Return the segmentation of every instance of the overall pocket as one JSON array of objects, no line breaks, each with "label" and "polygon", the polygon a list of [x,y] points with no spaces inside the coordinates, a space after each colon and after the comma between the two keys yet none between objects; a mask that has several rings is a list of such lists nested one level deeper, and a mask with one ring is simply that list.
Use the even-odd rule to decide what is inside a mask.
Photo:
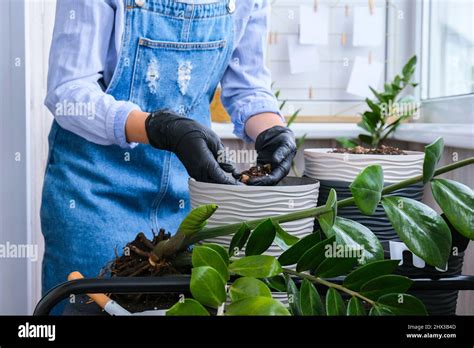
[{"label": "overall pocket", "polygon": [[145,38],[140,38],[133,73],[130,100],[138,104],[147,112],[168,108],[182,114],[187,114],[209,89],[214,75],[219,73],[224,51],[227,44],[225,40],[209,42],[178,42],[156,41]]}]

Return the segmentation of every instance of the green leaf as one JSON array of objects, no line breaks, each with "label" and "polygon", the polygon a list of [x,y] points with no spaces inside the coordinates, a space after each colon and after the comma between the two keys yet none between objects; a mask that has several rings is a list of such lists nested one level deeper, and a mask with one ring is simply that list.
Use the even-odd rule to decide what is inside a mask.
[{"label": "green leaf", "polygon": [[216,308],[220,306],[226,299],[225,283],[220,274],[213,268],[209,266],[194,267],[192,270],[190,285],[190,290],[194,298],[202,304],[209,307]]},{"label": "green leaf", "polygon": [[184,299],[184,302],[178,302],[174,305],[168,310],[166,312],[166,316],[210,316],[209,312],[197,301],[193,299]]},{"label": "green leaf", "polygon": [[384,255],[383,248],[380,242],[373,232],[361,224],[352,220],[346,219],[341,217],[337,217],[336,222],[331,230],[333,234],[335,234],[337,243],[350,246],[354,251],[361,250],[362,256],[359,260],[361,264],[383,259]]},{"label": "green leaf", "polygon": [[316,244],[305,252],[298,261],[296,268],[297,272],[301,272],[309,270],[315,270],[326,258],[325,254],[327,245],[331,245],[336,241],[335,236],[324,240]]},{"label": "green leaf", "polygon": [[341,316],[345,315],[346,311],[345,305],[343,300],[341,296],[335,289],[331,288],[329,288],[326,294],[326,311],[328,316]]},{"label": "green leaf", "polygon": [[275,227],[271,219],[267,219],[261,223],[254,229],[249,238],[246,246],[245,251],[246,256],[259,255],[266,251],[272,244],[274,239],[275,239],[276,233]]},{"label": "green leaf", "polygon": [[374,306],[371,310],[369,315],[373,316],[374,315],[428,315],[428,314],[424,305],[420,300],[413,296],[408,294],[400,294],[394,293],[380,297]]},{"label": "green leaf", "polygon": [[429,182],[433,178],[437,163],[438,163],[442,155],[444,147],[444,143],[443,138],[438,138],[434,143],[425,146],[425,156],[423,166],[423,183],[425,184]]},{"label": "green leaf", "polygon": [[302,314],[300,306],[300,294],[298,289],[291,277],[287,274],[285,274],[284,277],[286,282],[288,298],[288,301],[291,312],[294,316],[301,316]]},{"label": "green leaf", "polygon": [[450,230],[445,221],[434,210],[420,202],[408,198],[393,196],[382,198],[382,204],[387,215],[391,223],[398,235],[413,253],[421,258],[430,265],[441,268],[445,267],[450,255],[452,239]]},{"label": "green leaf", "polygon": [[272,256],[262,255],[256,255],[254,256],[247,256],[232,262],[229,266],[229,271],[244,276],[258,278],[263,278],[272,277],[282,273],[282,269],[280,264],[277,259]]},{"label": "green leaf", "polygon": [[380,102],[385,103],[387,102],[387,99],[383,95],[379,93],[373,88],[369,86],[369,88],[374,95]]},{"label": "green leaf", "polygon": [[[302,109],[297,109],[290,117],[287,122],[287,127],[289,127],[295,122],[297,117],[301,110]],[[280,109],[282,109],[281,107]],[[285,102],[286,104],[286,101]]]},{"label": "green leaf", "polygon": [[203,243],[202,246],[210,248],[217,252],[222,258],[225,261],[226,265],[229,264],[229,255],[226,249],[220,245],[219,244],[211,243]]},{"label": "green leaf", "polygon": [[321,316],[325,315],[325,309],[317,290],[313,284],[308,280],[304,279],[301,285],[299,297],[299,307],[303,316]]},{"label": "green leaf", "polygon": [[415,69],[417,61],[417,56],[415,55],[416,56],[412,56],[405,65],[402,70],[402,74],[405,76],[411,76],[413,73]]},{"label": "green leaf", "polygon": [[335,277],[346,274],[352,270],[357,263],[357,259],[354,257],[330,257],[332,258],[327,258],[319,265],[315,271],[316,275],[322,278],[330,278]]},{"label": "green leaf", "polygon": [[282,303],[272,298],[258,296],[260,297],[248,297],[236,302],[231,303],[226,310],[226,315],[231,316],[288,316],[291,314],[289,312]]},{"label": "green leaf", "polygon": [[283,250],[287,250],[293,245],[297,243],[300,239],[297,237],[292,235],[287,232],[275,221],[273,221],[274,229],[275,227],[276,235],[274,241],[276,245],[277,245]]},{"label": "green leaf", "polygon": [[346,312],[348,316],[365,316],[366,312],[364,307],[360,300],[356,297],[352,297],[349,301],[347,305],[347,312]]},{"label": "green leaf", "polygon": [[373,142],[374,142],[374,138],[371,136],[363,134],[359,134],[359,136],[358,136],[360,141],[370,146],[372,146]]},{"label": "green leaf", "polygon": [[375,211],[381,199],[384,181],[383,171],[381,166],[377,164],[368,166],[358,174],[349,187],[354,198],[356,205],[363,214],[368,215],[372,215]]},{"label": "green leaf", "polygon": [[362,286],[360,292],[362,295],[370,299],[375,300],[384,295],[392,293],[405,293],[411,286],[413,282],[412,280],[406,277],[398,275],[386,275],[380,276],[369,281]]},{"label": "green leaf", "polygon": [[192,254],[192,263],[193,267],[209,266],[215,269],[219,274],[225,283],[229,279],[229,275],[226,262],[222,258],[218,252],[211,248],[206,246],[194,246]]},{"label": "green leaf", "polygon": [[370,126],[370,128],[376,129],[379,122],[381,122],[381,117],[380,113],[379,113],[367,111],[362,114],[363,120],[369,124]]},{"label": "green leaf", "polygon": [[329,231],[335,223],[337,215],[337,193],[335,189],[331,188],[326,202],[325,207],[331,209],[331,211],[321,215],[317,218],[324,233],[328,236]]},{"label": "green leaf", "polygon": [[283,266],[290,265],[297,263],[299,259],[304,252],[309,249],[320,241],[320,237],[317,233],[313,233],[304,237],[287,250],[280,255],[278,259],[279,263]]},{"label": "green leaf", "polygon": [[451,180],[443,179],[434,179],[431,184],[432,192],[435,199],[449,221],[457,231],[469,239],[474,240],[474,192],[467,186]]},{"label": "green leaf", "polygon": [[344,286],[355,291],[360,291],[361,286],[370,280],[379,276],[393,273],[396,269],[400,260],[378,260],[361,266],[353,271],[345,278],[344,282]]},{"label": "green leaf", "polygon": [[229,294],[232,302],[238,301],[244,298],[249,297],[261,296],[264,297],[272,297],[271,292],[265,283],[257,279],[248,277],[243,277],[237,279],[231,286],[229,290]]},{"label": "green leaf", "polygon": [[368,98],[365,99],[365,100],[371,110],[377,115],[379,115],[381,111],[380,107],[371,100]]},{"label": "green leaf", "polygon": [[304,134],[300,137],[296,139],[296,149],[299,150],[304,144],[306,140],[307,134],[306,132],[305,134]]},{"label": "green leaf", "polygon": [[[375,132],[375,125],[374,125],[365,118],[362,118],[362,119],[357,125],[362,128],[366,130],[367,132],[371,133]],[[358,139],[359,137],[359,140],[365,143],[367,138],[368,139],[370,139],[368,135],[359,134]]]},{"label": "green leaf", "polygon": [[359,145],[354,141],[346,138],[338,137],[335,140],[344,148],[353,148],[357,146]]},{"label": "green leaf", "polygon": [[190,236],[203,229],[207,223],[207,221],[213,214],[217,210],[218,206],[215,204],[209,204],[207,205],[200,206],[192,210],[184,219],[179,226],[178,231],[186,236]]},{"label": "green leaf", "polygon": [[286,290],[286,283],[284,277],[280,275],[279,275],[272,277],[268,278],[264,278],[263,280],[270,288],[275,290],[279,292],[285,292]]},{"label": "green leaf", "polygon": [[250,235],[251,231],[250,227],[249,227],[245,222],[240,225],[239,229],[234,235],[231,241],[229,248],[229,254],[233,256],[236,256],[240,250],[244,247]]}]

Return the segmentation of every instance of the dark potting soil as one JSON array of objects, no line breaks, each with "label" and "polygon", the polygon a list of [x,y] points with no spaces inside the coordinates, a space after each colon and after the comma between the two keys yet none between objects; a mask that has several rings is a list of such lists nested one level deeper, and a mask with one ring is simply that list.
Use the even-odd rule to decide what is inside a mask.
[{"label": "dark potting soil", "polygon": [[249,178],[257,177],[266,176],[270,174],[271,172],[271,166],[270,164],[267,164],[263,165],[258,165],[250,168],[250,169],[243,171],[240,175],[240,181],[245,184],[251,179]]},{"label": "dark potting soil", "polygon": [[[116,257],[108,266],[106,270],[113,277],[157,277],[166,275],[189,274],[191,269],[189,265],[177,266],[173,261],[173,256],[166,259],[158,261],[152,265],[149,260],[149,258],[155,246],[160,242],[170,238],[170,234],[161,229],[159,233],[154,235],[152,240],[149,240],[143,233],[139,233],[133,241],[127,244],[122,255],[116,253]],[[109,296],[130,312],[139,312],[147,310],[160,309],[165,309],[169,308],[179,300],[179,294],[175,293],[167,294],[113,294]]]},{"label": "dark potting soil", "polygon": [[406,152],[396,147],[381,145],[380,147],[374,148],[366,148],[361,146],[357,146],[353,148],[337,148],[329,153],[337,153],[360,154],[367,154],[390,155],[406,155]]}]

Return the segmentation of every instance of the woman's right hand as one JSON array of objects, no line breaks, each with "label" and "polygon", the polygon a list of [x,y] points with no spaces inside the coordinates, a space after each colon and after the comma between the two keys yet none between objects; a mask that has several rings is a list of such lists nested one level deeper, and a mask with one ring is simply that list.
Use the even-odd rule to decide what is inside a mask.
[{"label": "woman's right hand", "polygon": [[[237,180],[231,176],[226,175],[226,173],[236,174],[234,166],[226,160],[224,147],[217,134],[210,129],[191,119],[180,116],[169,110],[160,110],[148,115],[145,121],[145,130],[147,139],[150,145],[158,149],[170,151],[176,154],[185,167],[189,175],[197,181],[224,184],[240,184]],[[137,140],[144,137],[138,135]],[[140,134],[140,132],[136,132],[133,134]]]}]

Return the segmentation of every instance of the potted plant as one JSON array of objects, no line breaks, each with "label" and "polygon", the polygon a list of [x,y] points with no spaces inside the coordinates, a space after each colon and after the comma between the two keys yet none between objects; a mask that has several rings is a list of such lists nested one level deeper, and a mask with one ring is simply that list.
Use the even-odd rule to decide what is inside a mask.
[{"label": "potted plant", "polygon": [[[347,197],[351,195],[350,184],[361,170],[372,164],[379,164],[383,167],[385,184],[395,183],[422,173],[424,152],[406,151],[384,145],[384,141],[392,134],[403,121],[409,118],[418,111],[418,107],[413,103],[413,98],[409,96],[401,98],[400,94],[409,86],[417,86],[412,80],[416,65],[416,55],[405,64],[401,75],[397,75],[391,83],[386,83],[383,92],[378,92],[370,87],[377,100],[366,99],[369,110],[362,114],[362,120],[358,125],[368,133],[359,134],[358,141],[340,138],[336,139],[344,147],[327,149],[326,148],[308,149],[304,150],[305,164],[305,175],[320,181],[321,200],[325,201],[331,188],[336,188],[340,197]],[[377,210],[370,218],[353,208],[347,208],[340,211],[341,216],[354,219],[370,228],[381,240],[397,240],[397,236],[385,215],[380,205]],[[399,190],[396,194],[406,197],[421,200],[423,193],[423,185],[419,183]]]},{"label": "potted plant", "polygon": [[[378,92],[370,87],[375,97],[374,102],[367,97],[366,101],[369,110],[363,113],[361,121],[358,125],[367,133],[360,134],[357,140],[337,139],[343,147],[334,149],[306,149],[304,153],[305,157],[305,175],[320,181],[321,185],[320,190],[321,200],[324,201],[332,188],[336,189],[340,197],[349,197],[351,193],[351,183],[359,172],[369,165],[378,164],[382,166],[384,173],[384,184],[396,183],[414,175],[418,175],[422,172],[424,153],[405,150],[384,145],[385,140],[394,133],[402,122],[417,113],[419,109],[412,96],[399,97],[406,88],[418,86],[412,81],[417,59],[414,55],[404,66],[401,74],[396,76],[393,81],[384,85],[384,91]],[[393,256],[398,259],[407,248],[392,226],[380,204],[370,217],[351,206],[340,210],[340,216],[352,219],[371,229],[383,243],[387,257]],[[447,266],[440,269],[425,266],[424,262],[415,256],[408,256],[399,269],[400,273],[416,277],[430,276],[451,275],[460,274],[462,269],[463,252],[461,251],[451,257]],[[443,312],[435,312],[439,314],[449,314],[455,312],[457,292],[442,292],[425,295],[423,300],[427,303],[430,311],[434,313],[435,307],[439,308],[439,302],[447,303]],[[420,182],[403,188],[393,194],[421,201],[423,196],[423,186]],[[441,140],[432,146],[442,146]],[[434,150],[428,147],[429,152]]]},{"label": "potted plant", "polygon": [[[151,241],[139,235],[136,241],[127,246],[128,252],[116,258],[110,267],[113,276],[158,276],[170,274],[190,274],[190,295],[180,299],[167,311],[167,315],[207,315],[211,314],[242,315],[365,315],[392,315],[427,314],[422,302],[408,293],[412,281],[405,276],[393,274],[400,260],[385,260],[382,246],[375,234],[358,222],[337,215],[342,208],[353,205],[366,214],[372,214],[381,203],[398,236],[405,242],[409,250],[433,267],[444,267],[451,253],[452,237],[449,227],[444,218],[422,203],[409,198],[390,195],[402,188],[420,182],[430,183],[433,194],[448,221],[465,237],[474,240],[474,193],[469,187],[453,181],[433,178],[450,171],[474,163],[474,157],[434,170],[442,150],[442,145],[425,157],[422,174],[384,187],[383,168],[379,165],[371,165],[358,174],[352,185],[352,196],[338,201],[336,190],[331,190],[325,205],[281,215],[243,221],[210,228],[205,224],[218,210],[217,204],[209,204],[195,208],[182,222],[177,232],[172,236],[162,232]],[[316,217],[322,230],[301,238],[291,235],[281,227],[283,223]],[[287,291],[289,309],[269,295],[272,290]],[[228,248],[206,241],[212,238],[233,235]],[[278,257],[264,254],[274,242],[284,251]],[[330,278],[346,274],[343,284],[333,283]],[[245,256],[241,258],[234,257],[235,251],[245,249]]]},{"label": "potted plant", "polygon": [[[252,219],[256,219],[285,214],[317,207],[319,182],[311,178],[291,177],[286,177],[277,185],[271,186],[224,185],[198,182],[190,178],[189,185],[191,208],[213,203],[220,207],[208,220],[208,226],[212,228],[232,223],[236,223]],[[314,231],[314,218],[307,218],[282,224],[283,228],[292,236],[302,238]],[[231,236],[220,236],[209,240],[209,242],[216,243],[228,248],[231,243]],[[267,251],[268,255],[279,256],[282,252],[278,245],[272,244]],[[247,176],[244,171],[243,177]],[[247,173],[251,175],[255,173]]]}]

